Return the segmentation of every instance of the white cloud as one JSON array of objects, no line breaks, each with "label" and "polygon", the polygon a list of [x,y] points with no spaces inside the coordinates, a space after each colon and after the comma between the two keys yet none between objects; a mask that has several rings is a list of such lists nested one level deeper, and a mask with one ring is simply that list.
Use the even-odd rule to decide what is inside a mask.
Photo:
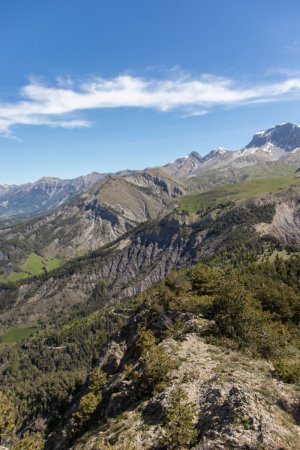
[{"label": "white cloud", "polygon": [[129,75],[122,75],[111,79],[95,78],[77,85],[69,78],[57,78],[55,86],[48,86],[36,80],[32,80],[20,90],[18,101],[11,103],[0,103],[0,134],[10,136],[13,125],[42,125],[67,128],[83,127],[92,126],[87,120],[74,120],[71,115],[78,112],[109,108],[120,108],[124,107],[141,108],[149,108],[160,111],[180,110],[183,117],[201,115],[205,114],[214,107],[234,107],[242,104],[270,102],[286,99],[291,100],[300,98],[300,77],[287,77],[277,82],[271,82],[259,84],[240,85],[237,81],[205,74],[198,78],[192,78],[186,75],[175,78],[161,79],[141,78]]},{"label": "white cloud", "polygon": [[201,109],[197,110],[192,109],[190,110],[186,110],[188,111],[179,117],[184,118],[197,117],[202,116],[208,114],[208,112],[210,111]]}]

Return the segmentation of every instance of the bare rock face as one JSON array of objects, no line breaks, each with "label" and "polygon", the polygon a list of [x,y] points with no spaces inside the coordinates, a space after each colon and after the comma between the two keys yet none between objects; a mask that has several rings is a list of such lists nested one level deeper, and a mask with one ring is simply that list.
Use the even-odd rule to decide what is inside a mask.
[{"label": "bare rock face", "polygon": [[273,219],[271,223],[269,224],[262,223],[257,225],[256,229],[261,235],[265,235],[269,234],[286,243],[287,244],[292,244],[300,241],[300,206],[299,202],[295,199],[291,199],[290,201],[278,202],[276,205],[276,211]]},{"label": "bare rock face", "polygon": [[245,148],[256,148],[263,147],[265,144],[270,143],[277,147],[281,148],[287,151],[290,151],[300,147],[300,127],[294,124],[290,123],[284,123],[275,126],[265,131],[259,132],[254,135],[252,139],[249,143]]},{"label": "bare rock face", "polygon": [[121,345],[117,343],[114,341],[110,341],[108,347],[104,349],[102,358],[101,356],[99,365],[103,371],[104,370],[107,373],[111,375],[117,372],[124,354],[124,350]]},{"label": "bare rock face", "polygon": [[284,441],[292,443],[293,438],[286,429],[283,423],[278,423],[273,414],[267,411],[265,400],[260,393],[247,391],[241,382],[233,386],[230,382],[222,386],[213,386],[209,388],[203,404],[203,416],[200,420],[199,426],[203,429],[203,442],[195,448],[203,450],[208,449],[221,448],[225,445],[229,448],[242,448],[253,449],[261,447],[277,449]]},{"label": "bare rock face", "polygon": [[[177,343],[172,339],[167,339],[161,343],[171,356],[179,361],[179,365],[171,374],[164,390],[140,401],[136,398],[133,380],[125,379],[121,370],[110,376],[104,391],[108,401],[103,412],[107,425],[101,428],[101,432],[89,433],[81,438],[72,448],[76,450],[106,448],[102,443],[114,441],[114,450],[123,450],[125,443],[131,448],[139,450],[168,449],[164,442],[165,431],[162,420],[165,409],[169,405],[172,394],[179,390],[183,390],[189,403],[195,406],[195,427],[198,433],[194,446],[177,448],[192,448],[196,450],[233,449],[255,450],[259,449],[274,450],[284,449],[295,450],[300,446],[300,424],[297,409],[299,394],[296,387],[282,383],[271,376],[273,368],[270,363],[260,360],[251,359],[240,353],[229,350],[223,350],[207,343],[195,333],[186,333]],[[113,345],[118,355],[120,351]]]},{"label": "bare rock face", "polygon": [[221,167],[224,167],[232,163],[232,158],[235,153],[220,147],[219,147],[209,152],[207,155],[202,157],[198,152],[194,151],[189,154],[189,155],[179,158],[173,162],[166,165],[162,167],[162,170],[168,174],[168,175],[183,179],[186,179],[193,176],[198,175],[207,171]]}]

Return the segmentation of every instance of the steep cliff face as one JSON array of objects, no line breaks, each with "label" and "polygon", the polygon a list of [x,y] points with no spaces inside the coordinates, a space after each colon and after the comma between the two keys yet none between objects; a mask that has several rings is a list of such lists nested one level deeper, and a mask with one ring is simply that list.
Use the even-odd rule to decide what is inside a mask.
[{"label": "steep cliff face", "polygon": [[271,235],[284,242],[291,245],[296,244],[300,242],[300,205],[299,200],[292,198],[284,202],[276,203],[276,211],[273,219],[270,224],[258,224],[256,227],[256,231],[262,235]]},{"label": "steep cliff face", "polygon": [[[17,314],[14,310],[3,312],[0,321],[2,326],[6,323],[20,324],[24,322],[33,323],[38,319],[45,320],[51,310],[55,316],[64,315],[76,304],[87,305],[94,289],[100,281],[104,281],[113,300],[125,298],[145,290],[162,279],[173,270],[189,266],[198,262],[225,252],[232,252],[241,247],[249,245],[249,249],[258,246],[255,252],[264,250],[260,243],[265,237],[270,241],[270,234],[284,243],[299,246],[298,234],[299,208],[299,187],[293,187],[287,193],[284,191],[264,196],[252,201],[221,204],[193,219],[185,213],[173,212],[161,219],[146,222],[100,250],[68,264],[54,273],[40,279],[25,282],[14,289],[12,296],[16,304]],[[276,211],[289,207],[289,205],[294,205],[290,212],[290,219],[293,225],[278,221]],[[7,293],[2,291],[2,302]]]},{"label": "steep cliff face", "polygon": [[286,151],[291,151],[295,149],[300,147],[300,127],[294,124],[290,123],[284,123],[275,126],[265,131],[262,131],[255,134],[252,139],[249,143],[245,148],[259,148],[264,146],[267,144],[271,144],[275,147],[284,149]]}]

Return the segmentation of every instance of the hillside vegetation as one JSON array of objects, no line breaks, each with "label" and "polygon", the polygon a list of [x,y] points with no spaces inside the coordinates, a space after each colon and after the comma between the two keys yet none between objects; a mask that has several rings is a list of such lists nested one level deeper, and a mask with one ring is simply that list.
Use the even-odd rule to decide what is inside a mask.
[{"label": "hillside vegetation", "polygon": [[[110,341],[102,347],[98,364],[90,374],[90,381],[72,413],[66,419],[64,430],[68,437],[65,444],[51,444],[55,448],[68,448],[70,441],[76,450],[96,447],[122,449],[125,441],[131,449],[174,448],[234,448],[237,442],[247,448],[298,448],[300,434],[295,422],[299,420],[297,409],[300,394],[292,384],[300,381],[299,336],[295,328],[299,323],[299,291],[300,259],[296,257],[287,262],[277,260],[273,265],[251,266],[240,270],[201,265],[169,276],[163,284],[148,293],[143,302],[129,319],[127,325]],[[99,385],[94,381],[98,372]],[[260,431],[262,423],[264,427],[263,436]]]},{"label": "hillside vegetation", "polygon": [[33,276],[37,276],[51,271],[56,269],[61,266],[61,261],[57,258],[45,258],[35,253],[31,253],[27,258],[24,263],[20,264],[19,269],[20,267],[20,272],[11,272],[6,275],[0,275],[0,282],[5,283],[13,283],[26,278]]},{"label": "hillside vegetation", "polygon": [[[284,430],[271,437],[266,433],[265,448],[272,448],[273,443],[296,448],[297,435],[293,426],[298,394],[292,384],[300,381],[300,339],[297,331],[300,319],[300,257],[294,256],[285,261],[278,258],[272,263],[253,264],[237,269],[230,266],[200,265],[172,274],[163,283],[129,302],[107,308],[58,329],[40,331],[36,336],[12,347],[1,348],[1,385],[17,409],[17,419],[28,427],[47,412],[48,418],[39,431],[56,431],[48,437],[48,448],[68,448],[72,441],[76,448],[90,448],[90,439],[108,448],[121,449],[126,435],[133,448],[191,448],[198,442],[201,448],[215,448],[235,439],[238,432],[242,441],[256,446],[260,435],[251,414],[245,412],[251,403],[253,409],[254,393],[246,384],[247,377],[256,375],[252,382],[260,384],[257,416],[267,414],[264,401],[273,412],[272,421],[268,426]],[[222,405],[217,414],[220,421],[213,438],[210,434],[209,411],[205,409],[203,394],[218,383],[222,393],[234,391],[240,397],[241,409],[234,407],[227,426],[233,427],[231,439],[223,441]],[[205,367],[195,366],[197,352],[204,352]],[[178,413],[186,422],[172,422]],[[85,384],[87,373],[90,372],[88,385]],[[264,391],[264,385],[270,385],[270,391]],[[215,399],[210,408],[218,408]],[[59,422],[65,430],[63,439]],[[207,441],[212,447],[201,447]],[[182,402],[187,405],[177,411]],[[114,334],[123,323],[121,331]]]}]

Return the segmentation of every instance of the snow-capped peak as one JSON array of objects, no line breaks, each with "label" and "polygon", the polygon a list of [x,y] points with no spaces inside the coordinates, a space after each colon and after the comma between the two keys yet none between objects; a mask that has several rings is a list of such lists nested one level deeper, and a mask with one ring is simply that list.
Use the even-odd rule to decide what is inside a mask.
[{"label": "snow-capped peak", "polygon": [[282,123],[264,131],[259,132],[254,134],[253,138],[245,148],[246,149],[264,148],[267,144],[271,144],[275,147],[280,148],[286,151],[290,151],[300,146],[300,127],[294,124],[290,123]]},{"label": "snow-capped peak", "polygon": [[218,147],[212,150],[213,153],[222,155],[228,152],[228,150],[226,148],[222,147]]}]

